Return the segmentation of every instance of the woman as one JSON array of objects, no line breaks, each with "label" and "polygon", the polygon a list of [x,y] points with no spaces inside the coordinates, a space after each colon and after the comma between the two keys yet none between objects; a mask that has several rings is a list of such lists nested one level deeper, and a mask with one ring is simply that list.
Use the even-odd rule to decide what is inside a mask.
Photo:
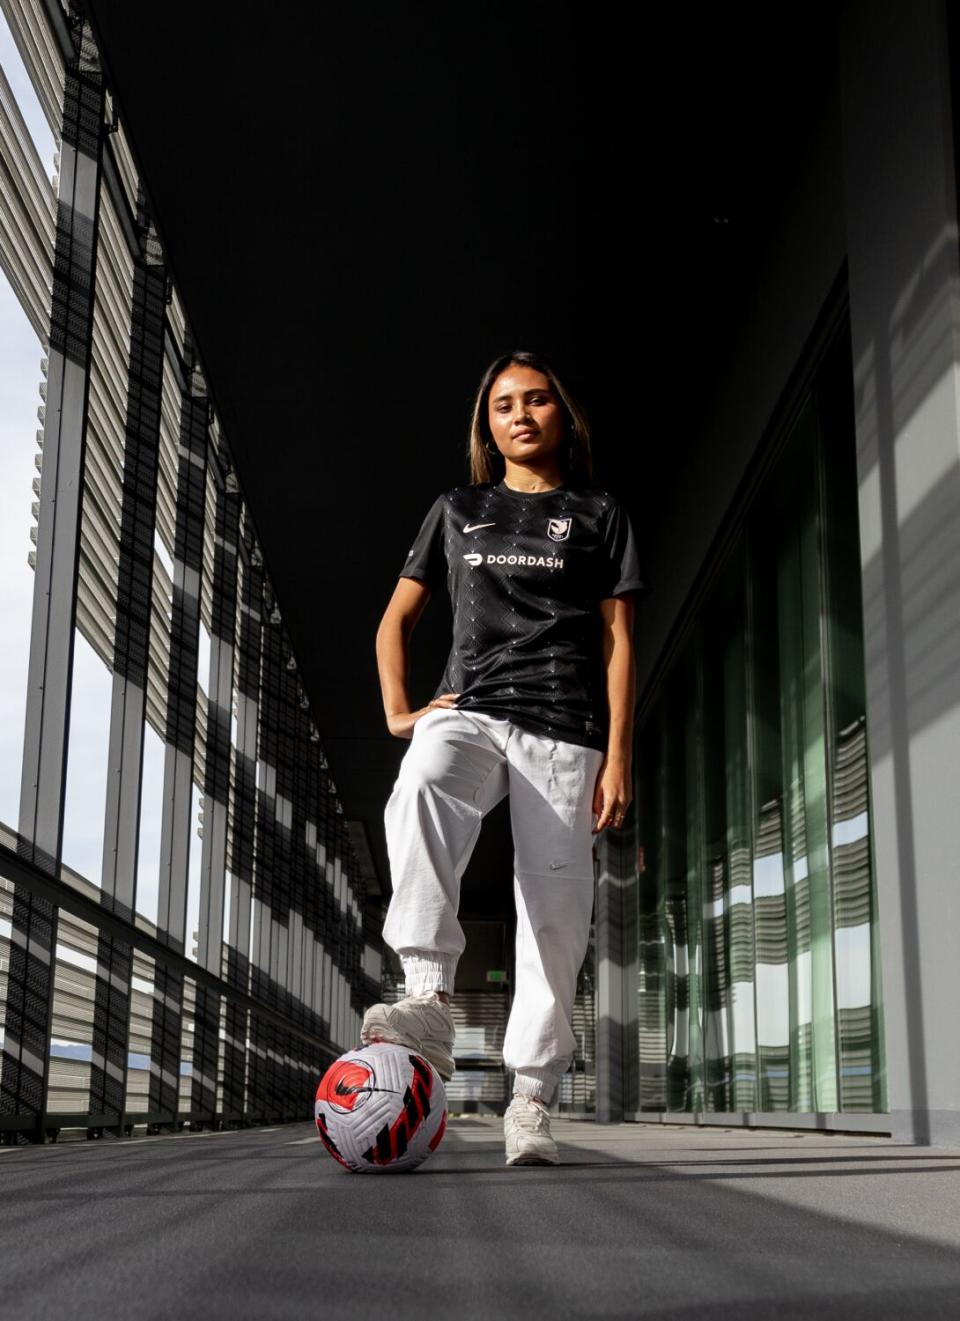
[{"label": "woman", "polygon": [[[545,360],[517,351],[494,360],[476,394],[469,445],[471,482],[438,495],[423,521],[379,628],[376,647],[387,724],[391,734],[411,740],[384,814],[393,888],[382,935],[404,965],[406,997],[393,1005],[374,1005],[364,1017],[361,1041],[395,1041],[424,1053],[446,1080],[453,1075],[454,1028],[449,1003],[465,938],[457,918],[460,882],[486,815],[508,792],[515,854],[517,929],[514,999],[503,1046],[504,1063],[515,1073],[514,1095],[505,1115],[506,1164],[557,1164],[560,1155],[550,1133],[547,1106],[575,1051],[571,1019],[578,972],[586,951],[594,892],[593,838],[609,825],[620,826],[631,797],[631,754],[634,684],[632,592],[645,589],[628,516],[614,496],[593,486],[589,431],[581,410]],[[433,590],[446,581],[454,607],[453,644],[437,691],[426,707],[410,712],[407,685],[409,638]]]}]

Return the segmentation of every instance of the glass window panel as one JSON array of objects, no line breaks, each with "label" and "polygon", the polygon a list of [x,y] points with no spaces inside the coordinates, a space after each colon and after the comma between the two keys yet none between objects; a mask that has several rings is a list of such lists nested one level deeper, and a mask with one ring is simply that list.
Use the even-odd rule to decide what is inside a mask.
[{"label": "glass window panel", "polygon": [[703,933],[704,911],[703,886],[704,879],[703,766],[700,708],[697,689],[699,678],[695,655],[690,651],[679,668],[678,681],[681,686],[680,700],[683,714],[682,770],[683,850],[685,877],[686,978],[687,988],[687,1104],[682,1108],[700,1110],[704,1103],[704,1066]]},{"label": "glass window panel", "polygon": [[[717,621],[723,623],[719,630],[723,688],[724,759],[714,770],[723,776],[726,838],[727,888],[724,898],[726,938],[729,960],[729,998],[728,1017],[731,1057],[731,1108],[737,1111],[757,1109],[756,1072],[756,1003],[751,819],[747,750],[747,721],[745,675],[744,566],[742,543],[722,580]],[[706,669],[711,667],[709,651],[705,659]]]},{"label": "glass window panel", "polygon": [[796,948],[793,972],[800,1054],[809,1062],[810,1078],[797,1097],[797,1108],[832,1112],[837,1106],[831,903],[827,827],[825,743],[820,618],[818,535],[814,459],[815,421],[809,406],[798,422],[784,468],[789,477],[789,517],[782,526],[777,555],[778,624],[785,807],[784,857],[788,904]]},{"label": "glass window panel", "polygon": [[160,857],[162,834],[162,811],[165,755],[163,741],[148,721],[145,725],[141,787],[141,810],[139,828],[136,912],[155,928],[158,914]]},{"label": "glass window panel", "polygon": [[112,690],[112,673],[81,632],[75,630],[69,752],[64,813],[63,878],[75,883],[81,878],[96,886],[100,886],[102,865]]},{"label": "glass window panel", "polygon": [[735,1111],[883,1110],[886,1105],[870,818],[856,476],[848,346],[839,341],[746,516],[745,533],[728,552],[637,736],[637,762],[640,1104],[645,1109]]},{"label": "glass window panel", "polygon": [[658,1111],[666,1109],[665,1074],[666,1044],[664,947],[660,906],[661,888],[658,883],[660,864],[660,829],[659,790],[662,762],[660,747],[662,710],[657,710],[654,717],[640,734],[634,766],[636,781],[635,791],[638,828],[638,885],[637,889],[638,971],[637,991],[639,1083],[640,1109]]},{"label": "glass window panel", "polygon": [[733,1109],[733,1047],[731,985],[731,954],[728,933],[729,862],[727,848],[727,809],[725,775],[725,739],[722,653],[710,638],[707,646],[701,680],[704,774],[702,799],[704,852],[702,901],[703,905],[705,1105],[708,1110],[725,1112]]},{"label": "glass window panel", "polygon": [[791,951],[784,866],[783,763],[781,732],[776,567],[768,548],[782,517],[767,508],[770,492],[761,501],[751,534],[750,575],[750,674],[754,803],[753,813],[754,849],[753,880],[756,937],[758,1106],[764,1111],[799,1109],[796,1094],[791,1104],[791,1082],[804,1075],[805,1066],[799,1051],[795,1004],[791,997]]},{"label": "glass window panel", "polygon": [[696,754],[690,739],[684,714],[688,709],[695,720],[695,709],[688,701],[694,662],[692,652],[672,680],[664,701],[671,725],[681,724],[680,736],[666,741],[661,750],[663,762],[660,809],[663,825],[660,837],[660,873],[664,896],[663,917],[665,924],[665,1003],[667,1043],[667,1109],[685,1110],[691,1108],[700,1076],[701,1060],[691,1049],[691,952],[696,962],[697,948],[691,949],[689,882],[691,867],[696,871],[698,849],[689,854],[690,836],[687,791],[688,758],[696,765]]}]

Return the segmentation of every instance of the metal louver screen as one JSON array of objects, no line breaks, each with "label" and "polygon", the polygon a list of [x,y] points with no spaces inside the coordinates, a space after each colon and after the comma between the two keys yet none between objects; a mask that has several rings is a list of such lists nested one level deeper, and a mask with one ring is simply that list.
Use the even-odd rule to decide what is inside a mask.
[{"label": "metal louver screen", "polygon": [[146,714],[150,724],[160,737],[164,737],[167,709],[167,676],[169,668],[172,601],[173,554],[175,539],[175,497],[178,467],[178,435],[180,423],[181,397],[174,370],[169,360],[164,358],[156,510],[155,546]]},{"label": "metal louver screen", "polygon": [[[53,254],[56,223],[56,186],[46,173],[4,73],[0,69],[0,264],[44,347],[48,341],[53,274]],[[64,90],[64,71],[47,22],[37,6],[25,0],[0,0],[2,8],[55,139],[59,142]]]},{"label": "metal louver screen", "polygon": [[126,411],[128,402],[117,385],[129,376],[130,308],[132,303],[133,267],[110,196],[104,190],[100,203],[100,237],[98,246],[89,401],[87,418],[80,564],[76,625],[108,668],[113,668]]},{"label": "metal louver screen", "polygon": [[0,68],[0,264],[41,342],[46,346],[48,339],[53,277],[53,254],[56,224],[56,198],[54,188],[47,176],[4,73]]},{"label": "metal louver screen", "polygon": [[0,6],[5,16],[23,62],[27,69],[51,129],[57,135],[61,124],[65,78],[62,60],[43,7],[37,0],[0,0]]}]

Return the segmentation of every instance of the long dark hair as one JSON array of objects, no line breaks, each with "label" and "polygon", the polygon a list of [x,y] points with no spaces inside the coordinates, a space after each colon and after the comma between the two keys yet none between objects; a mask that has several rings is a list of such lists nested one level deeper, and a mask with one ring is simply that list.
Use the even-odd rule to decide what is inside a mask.
[{"label": "long dark hair", "polygon": [[561,448],[564,479],[573,484],[591,482],[593,473],[590,428],[583,409],[546,360],[532,352],[519,350],[498,356],[485,371],[475,397],[468,441],[468,457],[472,484],[499,480],[505,472],[504,458],[495,445],[488,418],[488,400],[493,384],[500,374],[512,365],[529,367],[547,377],[558,399],[564,421],[564,438]]}]

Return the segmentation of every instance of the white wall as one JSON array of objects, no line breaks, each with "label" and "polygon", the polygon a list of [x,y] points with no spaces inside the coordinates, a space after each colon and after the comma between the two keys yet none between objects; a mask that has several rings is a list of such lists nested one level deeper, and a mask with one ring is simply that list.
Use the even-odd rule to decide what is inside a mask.
[{"label": "white wall", "polygon": [[939,0],[920,0],[909,6],[883,0],[868,7],[849,7],[843,32],[845,181],[856,407],[868,708],[890,1104],[899,1132],[922,1141],[960,1143],[960,1059],[955,1022],[960,1004],[960,581],[960,261],[945,9]]}]

